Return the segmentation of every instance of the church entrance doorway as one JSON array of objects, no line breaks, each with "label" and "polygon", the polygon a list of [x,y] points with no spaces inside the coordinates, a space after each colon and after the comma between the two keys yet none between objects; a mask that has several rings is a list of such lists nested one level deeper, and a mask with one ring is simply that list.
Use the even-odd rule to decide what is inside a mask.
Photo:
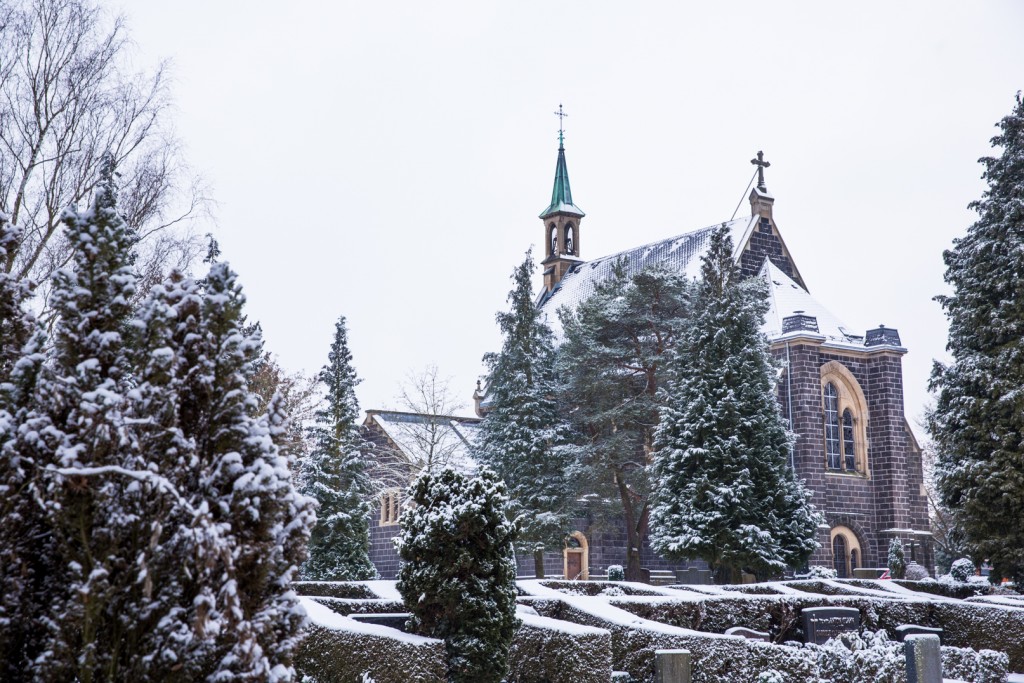
[{"label": "church entrance doorway", "polygon": [[581,532],[576,531],[566,538],[566,546],[563,552],[564,556],[564,577],[569,580],[589,580],[589,546],[586,538]]}]

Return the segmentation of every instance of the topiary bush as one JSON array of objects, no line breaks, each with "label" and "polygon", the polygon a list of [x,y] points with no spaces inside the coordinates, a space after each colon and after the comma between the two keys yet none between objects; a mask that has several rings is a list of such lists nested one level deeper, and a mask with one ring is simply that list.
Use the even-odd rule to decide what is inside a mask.
[{"label": "topiary bush", "polygon": [[930,578],[927,569],[915,562],[912,562],[907,565],[905,572],[905,579],[911,581],[921,581]]},{"label": "topiary bush", "polygon": [[813,579],[837,579],[837,573],[835,569],[823,566],[810,566],[808,574],[808,578]]},{"label": "topiary bush", "polygon": [[620,565],[617,564],[608,566],[608,581],[624,581],[625,577],[624,568]]},{"label": "topiary bush", "polygon": [[890,543],[888,553],[887,565],[892,579],[904,579],[907,566],[904,549],[902,542],[899,538],[894,538]]},{"label": "topiary bush", "polygon": [[516,586],[516,565],[514,556],[515,526],[506,516],[507,495],[504,483],[486,468],[476,477],[468,478],[449,467],[436,474],[425,472],[411,485],[408,494],[413,503],[401,518],[401,529],[397,542],[402,565],[396,586],[412,616],[407,625],[412,632],[444,639],[448,662],[450,683],[499,683],[506,672],[510,646],[518,621],[515,614]]},{"label": "topiary bush", "polygon": [[972,560],[968,558],[961,558],[954,561],[951,566],[949,574],[953,580],[960,582],[967,582],[971,577],[975,575],[976,568]]}]

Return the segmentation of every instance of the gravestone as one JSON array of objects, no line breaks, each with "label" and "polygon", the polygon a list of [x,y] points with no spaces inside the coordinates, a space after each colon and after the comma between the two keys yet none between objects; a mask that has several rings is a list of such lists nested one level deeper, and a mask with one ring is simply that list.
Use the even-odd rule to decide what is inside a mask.
[{"label": "gravestone", "polygon": [[770,642],[770,634],[743,627],[733,627],[726,630],[725,635],[732,635],[744,637],[744,638],[754,640],[765,642]]},{"label": "gravestone", "polygon": [[907,636],[905,643],[905,654],[907,669],[907,683],[942,683],[941,649],[938,636],[931,634],[915,634]]},{"label": "gravestone", "polygon": [[939,628],[934,628],[911,624],[904,624],[896,627],[896,641],[905,641],[907,637],[911,635],[930,634],[938,636],[941,644],[943,629]]},{"label": "gravestone", "polygon": [[678,650],[655,650],[655,674],[654,683],[691,683],[691,659],[689,650],[676,649]]},{"label": "gravestone", "polygon": [[857,631],[860,626],[860,612],[857,608],[835,607],[815,607],[802,609],[801,614],[805,639],[807,643],[823,644],[832,637],[846,632]]}]

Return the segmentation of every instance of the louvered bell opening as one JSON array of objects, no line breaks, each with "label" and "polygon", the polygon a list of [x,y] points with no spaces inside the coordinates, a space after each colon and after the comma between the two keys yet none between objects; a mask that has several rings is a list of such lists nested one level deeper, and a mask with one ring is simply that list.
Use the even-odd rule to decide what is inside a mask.
[{"label": "louvered bell opening", "polygon": [[815,333],[819,332],[818,322],[816,316],[806,315],[801,311],[797,311],[792,315],[784,318],[782,322],[782,333],[786,334],[799,331],[807,331]]}]

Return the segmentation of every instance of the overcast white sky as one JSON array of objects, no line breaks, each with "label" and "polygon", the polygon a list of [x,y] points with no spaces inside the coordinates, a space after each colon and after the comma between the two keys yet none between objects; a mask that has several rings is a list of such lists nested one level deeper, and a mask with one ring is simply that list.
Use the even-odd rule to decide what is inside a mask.
[{"label": "overcast white sky", "polygon": [[550,198],[557,145],[557,105],[566,105],[566,152],[575,202],[588,213],[579,234],[583,258],[592,258],[729,219],[750,178],[752,154],[764,149],[777,223],[813,295],[854,329],[896,326],[910,351],[904,361],[907,414],[912,420],[922,412],[932,358],[944,358],[946,322],[932,296],[944,292],[942,251],[975,220],[965,206],[984,190],[978,158],[988,153],[994,123],[1011,110],[1014,93],[1024,86],[1024,3],[1016,2],[617,2],[246,2],[178,1],[122,3],[143,65],[172,59],[177,126],[190,160],[213,185],[222,252],[242,276],[252,317],[262,322],[268,346],[288,368],[314,371],[325,362],[336,316],[347,315],[362,409],[392,406],[403,376],[434,362],[468,406],[483,354],[501,345],[493,314],[503,307],[513,269],[531,244],[542,244],[540,213]]}]

